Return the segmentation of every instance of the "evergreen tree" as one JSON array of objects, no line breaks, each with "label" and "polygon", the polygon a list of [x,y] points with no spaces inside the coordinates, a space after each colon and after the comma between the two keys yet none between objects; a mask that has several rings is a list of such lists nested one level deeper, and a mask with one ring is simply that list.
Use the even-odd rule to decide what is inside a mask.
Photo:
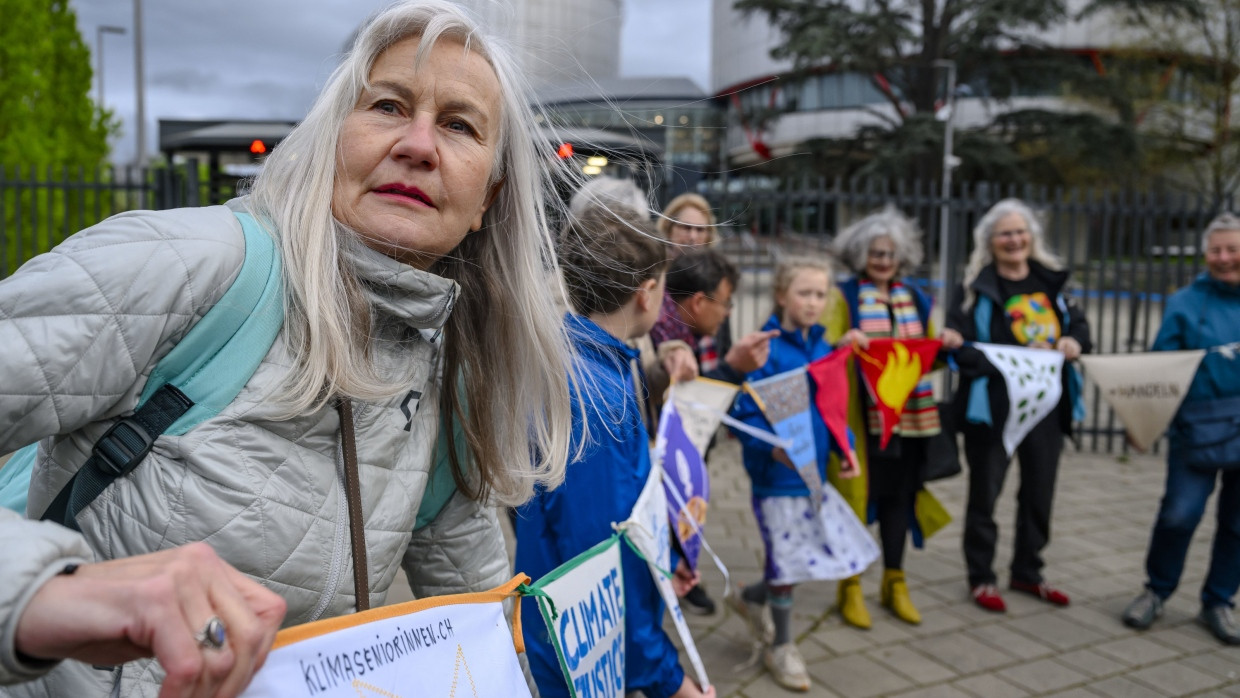
[{"label": "evergreen tree", "polygon": [[[772,51],[772,57],[793,62],[791,81],[824,70],[864,74],[885,98],[890,109],[870,109],[876,120],[847,139],[820,139],[807,144],[821,173],[835,175],[875,175],[900,178],[940,176],[943,128],[933,117],[945,94],[939,59],[951,59],[956,63],[958,84],[974,87],[976,96],[1004,102],[1023,90],[1054,94],[1078,92],[1105,94],[1096,69],[1082,58],[1050,48],[1036,38],[1040,33],[1074,18],[1066,0],[735,0],[735,9],[764,17],[783,34],[783,42]],[[961,134],[955,153],[962,158],[961,176],[1015,181],[1039,181],[1049,183],[1084,183],[1104,169],[1116,172],[1137,159],[1138,148],[1131,124],[1103,112],[1008,111],[984,128]],[[1091,0],[1084,12],[1123,9],[1152,19],[1191,6],[1196,0]]]}]

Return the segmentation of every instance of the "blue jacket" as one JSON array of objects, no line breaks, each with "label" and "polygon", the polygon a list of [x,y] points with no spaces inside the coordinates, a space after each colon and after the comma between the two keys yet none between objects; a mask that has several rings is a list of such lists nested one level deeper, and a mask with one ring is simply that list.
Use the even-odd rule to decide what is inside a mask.
[{"label": "blue jacket", "polygon": [[[1173,294],[1167,302],[1161,326],[1152,347],[1153,351],[1204,349],[1228,343],[1240,341],[1240,289],[1213,279],[1206,273],[1202,273],[1189,285]],[[1240,359],[1232,360],[1217,352],[1209,352],[1203,359],[1185,397],[1185,402],[1240,396]]]},{"label": "blue jacket", "polygon": [[[573,399],[574,437],[569,454],[577,453],[583,418],[588,421],[591,437],[579,459],[569,463],[564,483],[552,491],[541,491],[517,511],[515,570],[536,580],[613,534],[611,523],[627,520],[651,471],[648,434],[641,417],[629,363],[638,354],[585,317],[566,315],[569,334],[579,353],[585,386],[584,403]],[[664,605],[645,562],[621,543],[625,604],[625,691],[641,691],[651,698],[666,698],[678,690],[684,676],[675,647],[662,629]],[[569,695],[564,677],[533,597],[522,601],[523,631],[532,673],[544,698]]]},{"label": "blue jacket", "polygon": [[[752,494],[757,497],[784,496],[808,496],[809,492],[798,472],[772,458],[773,446],[738,430],[732,429],[743,446],[743,463],[751,481]],[[808,340],[798,331],[782,330],[777,316],[773,315],[761,329],[765,330],[780,329],[782,333],[770,341],[770,355],[765,365],[747,376],[748,381],[754,381],[806,366],[811,362],[829,354],[833,348],[824,340],[825,328],[819,324],[809,330]],[[814,400],[816,386],[807,374],[805,379],[810,385],[810,409],[819,467],[824,483],[827,478],[827,466],[831,443],[829,433]],[[741,392],[731,410],[734,417],[764,431],[771,431],[772,427],[752,397],[747,392]]]}]

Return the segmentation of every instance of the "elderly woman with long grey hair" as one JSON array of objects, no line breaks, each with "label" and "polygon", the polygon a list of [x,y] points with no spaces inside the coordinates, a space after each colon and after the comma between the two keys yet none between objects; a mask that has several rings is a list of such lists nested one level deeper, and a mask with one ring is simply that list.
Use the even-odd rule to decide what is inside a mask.
[{"label": "elderly woman with long grey hair", "polygon": [[[880,423],[873,402],[862,386],[857,370],[849,373],[849,424],[857,438],[856,450],[863,477],[841,478],[837,457],[828,472],[834,486],[844,495],[862,520],[878,520],[885,569],[880,592],[881,603],[900,619],[913,625],[922,619],[910,597],[903,571],[903,560],[916,494],[922,487],[929,438],[940,433],[940,420],[931,385],[924,377],[911,394],[886,449],[879,449]],[[847,227],[834,240],[835,255],[852,275],[834,288],[823,317],[828,342],[834,345],[854,345],[864,349],[876,338],[919,339],[935,336],[930,320],[931,299],[905,279],[922,261],[921,235],[915,223],[891,205]],[[855,627],[869,628],[871,624],[858,575],[840,581],[837,592],[838,607],[844,620]]]},{"label": "elderly woman with long grey hair", "polygon": [[[270,237],[284,272],[275,292],[284,317],[264,358],[234,398],[185,434],[167,433],[140,418],[123,422],[130,431],[151,429],[149,452],[136,448],[122,475],[57,519],[81,533],[47,522],[4,519],[0,601],[0,683],[8,696],[236,696],[250,680],[279,626],[336,616],[382,602],[402,566],[417,597],[480,590],[505,582],[511,573],[493,503],[521,504],[539,487],[562,482],[570,439],[573,354],[546,285],[547,265],[555,256],[543,209],[551,177],[515,61],[456,6],[442,0],[407,0],[368,21],[306,117],[270,155],[250,194],[218,207],[123,214],[86,229],[0,283],[0,347],[0,388],[5,394],[0,454],[42,438],[31,484],[28,515],[47,513],[77,472],[102,468],[91,446],[135,410],[154,367],[220,299],[249,262],[248,241]],[[448,437],[459,430],[463,459],[453,446],[442,498],[426,499],[441,422]]]},{"label": "elderly woman with long grey hair", "polygon": [[[1066,363],[1091,350],[1090,333],[1084,314],[1065,291],[1070,276],[1060,260],[1047,248],[1041,223],[1029,206],[1016,198],[999,201],[981,218],[974,230],[974,246],[961,286],[956,290],[943,335],[945,349],[957,348],[961,382],[952,407],[964,437],[970,477],[963,547],[974,602],[986,610],[1003,613],[1007,607],[998,590],[993,565],[998,531],[992,515],[1011,461],[1000,435],[1010,406],[1004,382],[977,349],[960,346],[973,341],[1039,348],[1063,353]],[[1054,490],[1064,435],[1070,432],[1080,397],[1071,380],[1074,370],[1063,370],[1063,395],[1057,407],[1032,429],[1016,448],[1020,463],[1020,483],[1009,588],[1060,606],[1069,605],[1068,595],[1043,581],[1041,552],[1049,541]],[[971,390],[975,379],[990,375],[984,397]],[[989,410],[980,409],[988,399]]]},{"label": "elderly woman with long grey hair", "polygon": [[[1162,613],[1164,603],[1178,587],[1191,541],[1217,483],[1220,489],[1217,501],[1217,522],[1209,568],[1200,593],[1200,621],[1224,644],[1240,645],[1240,627],[1231,610],[1240,581],[1240,436],[1234,426],[1240,415],[1240,362],[1218,351],[1209,351],[1202,360],[1168,434],[1167,475],[1165,488],[1153,529],[1146,559],[1147,587],[1123,612],[1123,623],[1138,629],[1149,628]],[[1207,226],[1202,239],[1206,271],[1169,298],[1152,351],[1209,349],[1240,341],[1240,217],[1224,212]]]}]

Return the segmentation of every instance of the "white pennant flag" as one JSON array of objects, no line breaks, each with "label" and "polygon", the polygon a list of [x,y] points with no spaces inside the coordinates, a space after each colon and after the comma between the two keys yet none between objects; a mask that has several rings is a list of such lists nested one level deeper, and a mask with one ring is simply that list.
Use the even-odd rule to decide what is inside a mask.
[{"label": "white pennant flag", "polygon": [[1087,370],[1087,375],[1099,388],[1102,395],[1123,423],[1132,442],[1142,451],[1147,451],[1162,435],[1177,411],[1205,354],[1205,350],[1190,350],[1111,355],[1081,356],[1080,360]]},{"label": "white pennant flag", "polygon": [[1062,394],[1062,372],[1064,368],[1064,356],[1060,351],[981,343],[974,344],[1003,375],[1009,399],[1009,411],[1003,430],[1003,440],[1006,453],[1010,457],[1021,442],[1036,425],[1056,408]]},{"label": "white pennant flag", "polygon": [[700,453],[704,454],[722,419],[722,415],[728,412],[739,389],[736,385],[711,379],[699,378],[692,381],[677,383],[671,393],[671,398],[680,414],[685,431],[690,440]]},{"label": "white pennant flag", "polygon": [[710,684],[699,652],[686,622],[670,579],[661,570],[670,572],[671,528],[668,513],[668,502],[663,488],[662,469],[656,460],[646,484],[628,520],[619,526],[624,534],[646,559],[652,576],[680,637],[686,653],[702,687],[707,689]]}]

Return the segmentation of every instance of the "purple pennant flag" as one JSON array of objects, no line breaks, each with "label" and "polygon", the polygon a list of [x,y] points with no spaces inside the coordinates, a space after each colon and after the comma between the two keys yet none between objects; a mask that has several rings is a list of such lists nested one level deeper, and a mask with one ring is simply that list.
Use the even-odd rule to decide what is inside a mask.
[{"label": "purple pennant flag", "polygon": [[668,501],[668,510],[672,529],[680,543],[690,569],[696,569],[701,546],[700,527],[705,523],[709,492],[709,480],[701,453],[695,447],[687,434],[673,402],[669,400],[664,406],[660,422],[657,442],[661,447],[665,491]]}]

